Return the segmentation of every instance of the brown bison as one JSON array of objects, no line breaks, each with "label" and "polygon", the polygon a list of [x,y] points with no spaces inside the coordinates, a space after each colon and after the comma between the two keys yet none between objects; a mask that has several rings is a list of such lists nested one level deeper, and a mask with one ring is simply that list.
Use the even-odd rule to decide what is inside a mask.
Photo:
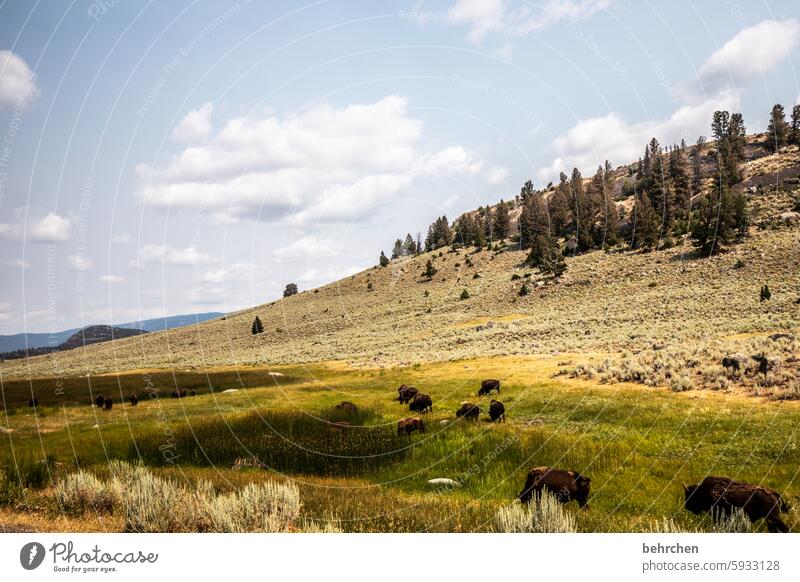
[{"label": "brown bison", "polygon": [[172,399],[178,399],[183,398],[187,396],[187,392],[185,390],[178,388],[178,389],[173,391],[171,395]]},{"label": "brown bison", "polygon": [[496,390],[499,395],[500,391],[500,381],[495,379],[487,379],[482,382],[481,387],[478,392],[478,396],[482,396],[487,395],[491,393],[491,391]]},{"label": "brown bison", "polygon": [[108,397],[104,399],[104,409],[107,410],[111,410],[113,406],[113,400]]},{"label": "brown bison", "polygon": [[456,413],[457,419],[462,417],[473,420],[478,420],[479,415],[481,410],[478,406],[472,403],[467,402],[463,402],[459,408]]},{"label": "brown bison", "polygon": [[417,417],[411,417],[409,418],[401,419],[398,423],[397,435],[410,435],[413,431],[425,432],[425,427],[421,418]]},{"label": "brown bison", "polygon": [[417,412],[427,412],[432,410],[432,401],[431,397],[425,394],[417,394],[411,402],[409,406],[410,410]]},{"label": "brown bison", "polygon": [[699,484],[684,486],[685,500],[684,505],[687,510],[695,514],[710,513],[716,518],[722,515],[729,516],[735,508],[741,508],[752,522],[764,518],[769,532],[787,532],[789,527],[780,519],[780,512],[789,510],[788,504],[784,501],[779,493],[767,487],[738,482],[726,477],[708,476]]},{"label": "brown bison", "polygon": [[98,394],[94,401],[96,406],[101,409],[104,405],[105,399],[102,394]]},{"label": "brown bison", "polygon": [[356,405],[350,402],[345,401],[335,406],[336,410],[347,415],[356,415],[358,410]]},{"label": "brown bison", "polygon": [[139,399],[137,395],[131,395],[129,398],[130,405],[134,407],[137,406]]},{"label": "brown bison", "polygon": [[414,397],[418,394],[418,390],[416,388],[411,386],[401,385],[398,389],[398,399],[401,404],[405,404],[412,401]]},{"label": "brown bison", "polygon": [[499,420],[505,423],[505,409],[503,403],[494,399],[490,403],[489,412],[490,418],[493,423]]},{"label": "brown bison", "polygon": [[543,489],[546,489],[555,495],[559,502],[566,503],[573,500],[577,501],[581,508],[588,508],[588,498],[590,490],[590,479],[576,472],[543,466],[534,468],[529,471],[524,487],[518,498],[522,503],[529,503],[534,493],[539,498]]},{"label": "brown bison", "polygon": [[33,397],[33,398],[29,400],[28,405],[30,407],[37,407],[38,405],[38,399],[35,397]]}]

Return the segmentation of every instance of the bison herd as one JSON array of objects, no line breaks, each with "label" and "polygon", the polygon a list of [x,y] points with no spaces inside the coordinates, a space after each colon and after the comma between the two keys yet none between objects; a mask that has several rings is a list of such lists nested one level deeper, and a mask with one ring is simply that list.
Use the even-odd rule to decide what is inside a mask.
[{"label": "bison herd", "polygon": [[[408,404],[411,411],[419,413],[424,413],[432,411],[433,401],[429,395],[420,393],[415,387],[403,384],[398,389],[398,401],[402,404]],[[409,435],[415,431],[424,432],[424,423],[420,417],[402,418],[398,423],[398,434]],[[467,420],[478,420],[480,415],[483,411],[478,405],[466,401],[461,403],[456,413],[456,418],[463,418]],[[492,399],[489,405],[489,414],[491,422],[505,422],[505,408],[502,402]],[[483,381],[478,392],[478,397],[487,395],[494,391],[500,394],[500,381],[495,379],[489,379]]]},{"label": "bison herd", "polygon": [[[103,396],[102,394],[98,394],[94,399],[93,404],[98,408],[105,410],[112,410],[114,402],[112,398]],[[196,394],[195,390],[187,391],[183,389],[177,389],[172,392],[171,396],[174,400],[188,396],[195,396]],[[140,399],[136,394],[132,394],[127,399],[132,407],[136,407],[138,404]],[[31,403],[30,406],[35,405]]]},{"label": "bison herd", "polygon": [[[770,532],[785,532],[789,529],[780,516],[781,511],[789,511],[789,506],[779,493],[767,487],[738,482],[726,477],[708,476],[699,484],[684,486],[684,508],[695,514],[710,514],[716,519],[729,516],[736,509],[741,509],[752,523],[763,518]],[[587,509],[591,479],[576,471],[544,466],[533,468],[528,472],[523,489],[518,496],[520,502],[527,504],[534,498],[539,499],[543,490],[547,490],[561,503],[576,501],[580,508]],[[432,410],[432,398],[411,386],[401,385],[398,389],[398,402],[409,405],[410,410],[422,413]],[[399,420],[397,431],[399,435],[410,435],[413,431],[425,432],[424,421],[418,416]],[[464,401],[456,411],[456,419],[477,420],[483,411],[477,404]],[[505,408],[502,402],[492,399],[489,405],[489,415],[492,422],[505,421]],[[486,396],[493,392],[500,393],[500,380],[491,379],[482,381],[478,396]]]}]

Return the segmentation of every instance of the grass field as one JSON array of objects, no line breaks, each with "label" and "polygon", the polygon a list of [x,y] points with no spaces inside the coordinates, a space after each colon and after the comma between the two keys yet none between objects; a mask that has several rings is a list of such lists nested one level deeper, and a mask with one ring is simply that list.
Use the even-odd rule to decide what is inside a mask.
[{"label": "grass field", "polygon": [[[605,385],[555,374],[575,362],[572,355],[488,358],[398,368],[352,369],[340,363],[275,367],[268,370],[248,369],[240,381],[232,369],[179,377],[180,386],[196,386],[198,397],[169,399],[172,386],[169,375],[141,372],[92,380],[95,392],[141,395],[139,407],[116,404],[110,412],[91,407],[87,379],[71,379],[59,405],[41,395],[54,387],[50,378],[31,382],[41,404],[35,411],[27,406],[31,383],[4,383],[6,415],[0,422],[5,485],[0,524],[11,529],[120,530],[118,517],[91,513],[79,517],[62,514],[52,494],[52,483],[80,467],[105,476],[110,459],[142,460],[158,474],[191,485],[208,480],[220,493],[240,489],[245,483],[287,479],[298,483],[304,519],[317,523],[333,522],[343,531],[483,531],[492,527],[494,515],[520,491],[527,469],[541,464],[574,469],[592,477],[591,510],[579,512],[570,505],[580,531],[642,531],[666,516],[691,529],[709,525],[682,510],[682,483],[694,483],[713,473],[776,488],[796,505],[800,502],[798,437],[800,404],[705,391],[679,392],[627,384]],[[456,421],[454,413],[461,401],[481,402],[486,412],[489,400],[475,396],[481,379],[500,377],[509,422],[501,424]],[[434,411],[426,416],[427,433],[403,437],[394,434],[397,420],[411,414],[395,400],[399,383],[413,384],[434,399]],[[350,427],[336,428],[331,423],[341,418],[331,408],[343,400],[355,403],[361,411]],[[437,477],[452,478],[464,486],[450,490],[434,490],[426,480]],[[264,468],[233,469],[236,460],[256,457]],[[785,517],[794,531],[800,530],[800,520],[794,511]],[[23,492],[13,485],[21,480],[30,486]]]}]

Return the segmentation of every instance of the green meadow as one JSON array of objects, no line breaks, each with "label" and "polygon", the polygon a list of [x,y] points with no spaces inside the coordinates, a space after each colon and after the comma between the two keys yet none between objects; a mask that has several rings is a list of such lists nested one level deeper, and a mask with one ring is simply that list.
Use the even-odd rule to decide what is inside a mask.
[{"label": "green meadow", "polygon": [[[252,481],[292,480],[299,486],[303,518],[318,523],[332,522],[345,531],[487,531],[497,511],[516,497],[530,468],[545,465],[577,470],[591,478],[590,509],[582,511],[568,504],[581,531],[646,531],[665,516],[688,528],[704,528],[708,523],[682,510],[682,484],[696,483],[709,473],[774,487],[796,506],[800,502],[798,437],[800,404],[705,391],[676,394],[665,389],[623,384],[610,386],[554,375],[570,363],[567,356],[491,358],[386,369],[351,369],[335,363],[264,369],[131,373],[119,376],[4,382],[1,450],[0,521],[44,528],[64,517],[50,490],[65,474],[82,468],[103,477],[111,460],[141,461],[157,474],[188,484],[209,480],[219,492],[233,491]],[[397,402],[397,387],[404,382],[433,397],[433,412],[424,416],[427,432],[398,437],[395,423],[413,413]],[[505,402],[508,422],[496,424],[488,422],[488,398],[475,396],[483,378],[500,378],[502,394],[491,396]],[[477,422],[456,420],[455,411],[465,399],[480,404],[485,412]],[[103,516],[82,516],[83,528],[113,531],[120,524]],[[426,482],[438,476],[456,480],[462,487],[438,490]],[[113,398],[114,406],[109,412],[89,405],[98,392]],[[333,408],[342,401],[355,403],[360,412],[350,417]],[[169,397],[176,385],[198,395],[179,399]],[[800,522],[794,510],[784,517],[794,531],[800,530]],[[120,400],[134,393],[141,399],[135,408]],[[33,392],[40,403],[35,410],[27,405]]]}]

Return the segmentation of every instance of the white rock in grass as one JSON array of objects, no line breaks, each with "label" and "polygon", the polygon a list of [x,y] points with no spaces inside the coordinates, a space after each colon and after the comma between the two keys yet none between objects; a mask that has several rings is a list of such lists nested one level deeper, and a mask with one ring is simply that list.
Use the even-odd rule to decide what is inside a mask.
[{"label": "white rock in grass", "polygon": [[223,394],[229,393],[233,393],[238,392],[238,389],[228,389],[221,392]]},{"label": "white rock in grass", "polygon": [[276,377],[283,377],[284,375],[284,374],[277,372],[270,372],[268,375]]},{"label": "white rock in grass", "polygon": [[427,481],[427,483],[434,486],[455,488],[462,487],[460,483],[454,480],[447,478],[434,478]]}]

